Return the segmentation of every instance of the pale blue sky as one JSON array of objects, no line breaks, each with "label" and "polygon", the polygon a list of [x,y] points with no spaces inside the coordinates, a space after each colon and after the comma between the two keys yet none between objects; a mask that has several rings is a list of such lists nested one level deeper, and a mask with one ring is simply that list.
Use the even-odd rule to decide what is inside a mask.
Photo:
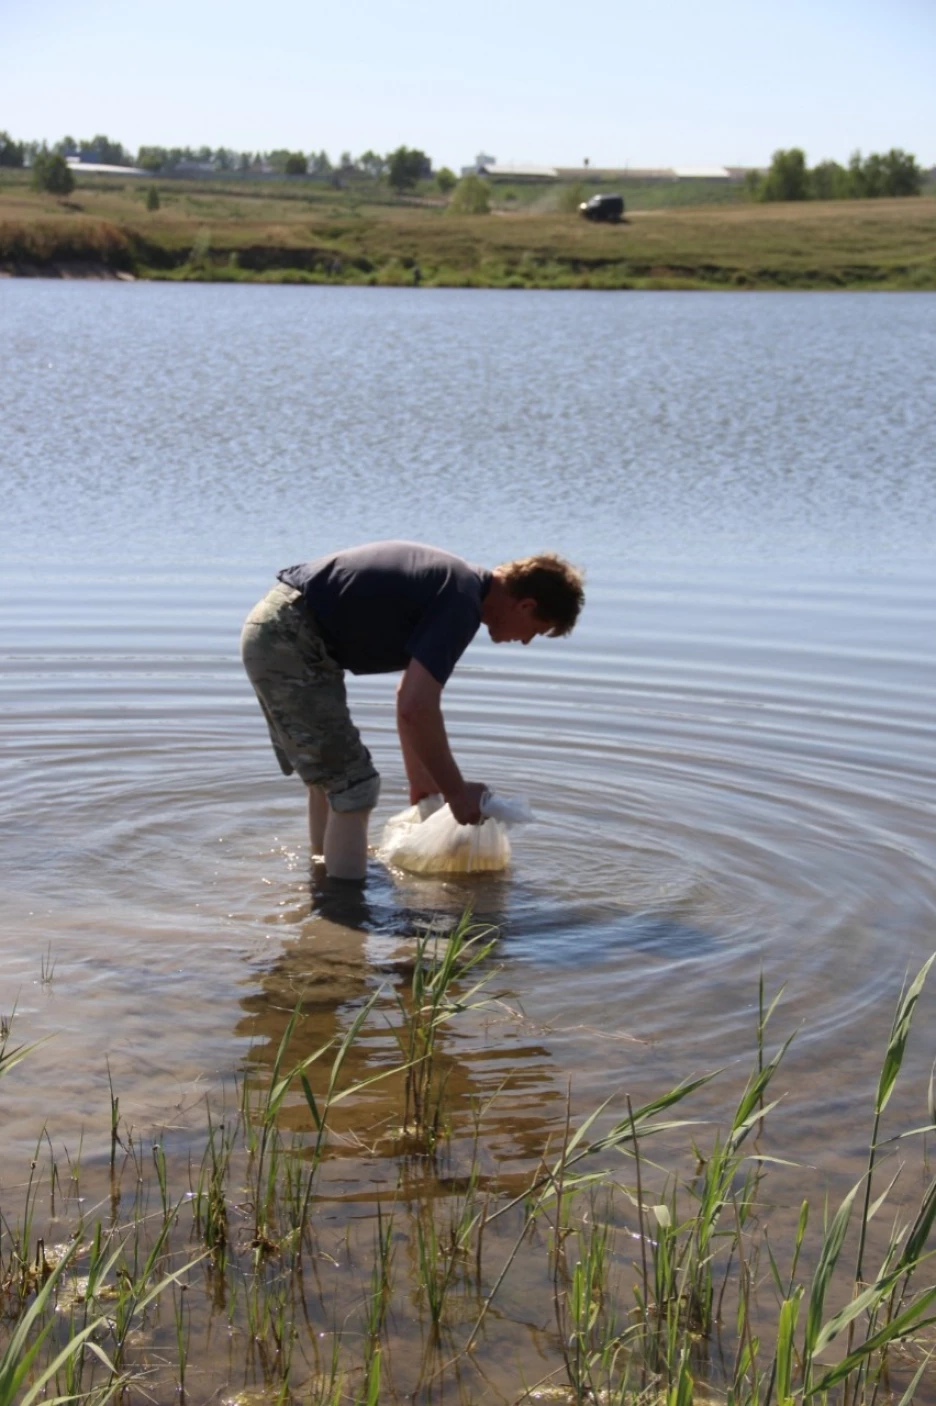
[{"label": "pale blue sky", "polygon": [[134,150],[141,144],[313,149],[385,152],[402,143],[425,149],[437,165],[461,166],[483,149],[501,160],[576,165],[589,156],[593,165],[766,164],[776,147],[802,145],[810,162],[901,145],[928,167],[936,162],[936,2],[929,0],[797,0],[745,3],[741,0],[640,0],[506,0],[465,5],[446,0],[352,0],[351,4],[272,0],[267,5],[201,0],[81,0],[0,0],[0,125],[19,139],[82,138],[103,132]]}]

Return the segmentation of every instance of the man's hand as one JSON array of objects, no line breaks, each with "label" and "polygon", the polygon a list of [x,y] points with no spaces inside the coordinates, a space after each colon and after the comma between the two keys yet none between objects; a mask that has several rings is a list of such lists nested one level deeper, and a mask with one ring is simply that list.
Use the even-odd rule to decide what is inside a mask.
[{"label": "man's hand", "polygon": [[419,804],[423,800],[440,794],[434,783],[430,781],[429,783],[418,786],[410,782],[409,791],[409,800],[411,806]]},{"label": "man's hand", "polygon": [[484,783],[465,782],[460,790],[444,796],[456,820],[463,825],[479,823],[482,818],[480,808],[482,799],[488,788]]}]

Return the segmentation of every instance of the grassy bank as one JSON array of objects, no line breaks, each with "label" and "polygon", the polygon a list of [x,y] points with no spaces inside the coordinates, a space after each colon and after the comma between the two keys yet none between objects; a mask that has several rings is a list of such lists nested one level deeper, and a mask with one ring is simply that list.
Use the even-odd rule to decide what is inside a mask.
[{"label": "grassy bank", "polygon": [[160,209],[146,210],[147,183],[96,180],[64,200],[34,192],[20,175],[0,184],[0,268],[8,273],[70,276],[118,274],[146,278],[376,285],[527,288],[936,289],[936,198],[765,205],[733,200],[684,208],[632,209],[621,226],[593,226],[576,215],[555,212],[556,191],[498,192],[501,207],[488,216],[449,217],[440,198],[426,196],[404,201],[366,191],[335,191],[326,186],[244,186],[156,181]]},{"label": "grassy bank", "polygon": [[[692,1095],[716,1076],[695,1077],[637,1107],[625,1094],[582,1120],[570,1114],[519,1179],[484,1170],[491,1103],[466,1105],[452,1086],[448,1041],[501,1004],[492,992],[494,937],[462,926],[446,944],[425,938],[398,981],[347,1012],[344,1032],[321,1048],[307,1048],[301,996],[275,1047],[254,1053],[226,1101],[208,1100],[201,1124],[145,1136],[122,1120],[118,1092],[83,1146],[57,1160],[49,1129],[17,1186],[0,1192],[0,1406],[31,1406],[32,1401],[227,1402],[238,1406],[494,1400],[612,1406],[681,1406],[720,1400],[735,1406],[804,1406],[808,1402],[868,1406],[935,1399],[936,1383],[928,1376],[936,1295],[926,1249],[936,1212],[936,1181],[892,1221],[897,1146],[911,1184],[924,1159],[920,1136],[885,1141],[882,1118],[899,1072],[927,965],[899,998],[869,1124],[866,1171],[838,1208],[823,1206],[821,1177],[803,1169],[804,1198],[788,1245],[770,1232],[768,1121],[788,1040],[768,1053],[772,1009],[758,1002],[755,1065],[740,1089],[727,1095],[721,1128],[692,1121]],[[0,1077],[16,1078],[16,1060],[7,1029],[0,1048]],[[373,1070],[376,1033],[391,1034],[383,1067]]]}]

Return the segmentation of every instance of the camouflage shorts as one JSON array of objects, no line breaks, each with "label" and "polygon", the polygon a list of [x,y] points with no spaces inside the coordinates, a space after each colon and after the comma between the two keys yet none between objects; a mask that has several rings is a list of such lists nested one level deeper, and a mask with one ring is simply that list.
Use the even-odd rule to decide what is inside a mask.
[{"label": "camouflage shorts", "polygon": [[381,781],[348,711],[343,669],[330,657],[299,591],[279,582],[251,611],[242,630],[241,649],[244,665],[266,718],[274,751],[285,775],[295,771],[306,784],[324,788],[335,811],[371,809],[377,801]]}]

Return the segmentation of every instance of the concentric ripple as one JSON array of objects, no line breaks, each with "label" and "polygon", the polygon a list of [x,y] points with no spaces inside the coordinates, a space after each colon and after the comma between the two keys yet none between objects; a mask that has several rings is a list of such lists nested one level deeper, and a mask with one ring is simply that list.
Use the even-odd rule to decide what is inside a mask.
[{"label": "concentric ripple", "polygon": [[[39,589],[6,612],[2,674],[0,836],[6,860],[7,929],[18,936],[2,953],[3,1004],[29,1013],[31,1030],[57,1030],[56,1054],[36,1055],[34,1080],[54,1076],[72,1112],[85,1117],[104,1077],[104,1055],[129,1062],[142,1108],[166,1095],[160,1084],[169,1040],[175,1079],[208,1079],[257,1028],[257,1013],[279,988],[271,973],[323,953],[324,934],[345,933],[355,961],[328,963],[320,1004],[336,1009],[392,969],[402,946],[428,923],[454,919],[467,906],[499,926],[504,981],[540,1040],[504,1038],[545,1102],[551,1081],[573,1070],[585,1092],[656,1071],[654,1048],[678,1071],[747,1047],[759,974],[770,992],[784,987],[811,1062],[855,1060],[908,967],[925,959],[936,928],[936,730],[928,706],[936,679],[934,612],[925,583],[861,582],[851,590],[790,592],[784,584],[709,580],[602,588],[573,640],[510,650],[477,640],[446,693],[449,728],[466,773],[531,800],[538,822],[517,836],[509,875],[450,882],[389,874],[374,863],[364,899],[355,907],[310,890],[301,788],[280,778],[233,648],[242,604],[202,581],[200,609],[159,580],[124,582],[117,596],[88,584],[74,607]],[[386,781],[374,829],[405,800],[392,723],[392,679],[351,680],[352,705]],[[28,1126],[34,1088],[26,1078],[10,1100]],[[52,983],[38,980],[42,953],[56,964]],[[472,1074],[486,1087],[499,1064]]]}]

